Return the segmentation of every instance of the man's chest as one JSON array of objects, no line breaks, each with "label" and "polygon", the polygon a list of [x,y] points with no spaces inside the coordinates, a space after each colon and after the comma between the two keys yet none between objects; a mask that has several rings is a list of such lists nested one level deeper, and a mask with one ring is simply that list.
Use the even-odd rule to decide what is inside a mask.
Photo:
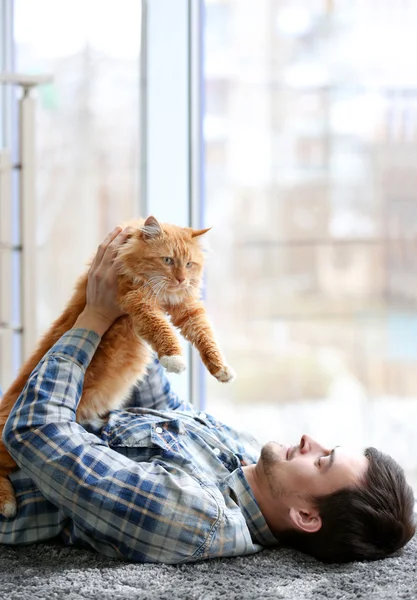
[{"label": "man's chest", "polygon": [[108,422],[98,434],[113,449],[138,462],[148,462],[155,461],[173,464],[201,479],[205,479],[221,481],[228,474],[240,466],[256,462],[259,450],[253,438],[236,432],[202,413],[160,412],[147,409],[133,408],[128,410],[116,411],[110,413]]}]

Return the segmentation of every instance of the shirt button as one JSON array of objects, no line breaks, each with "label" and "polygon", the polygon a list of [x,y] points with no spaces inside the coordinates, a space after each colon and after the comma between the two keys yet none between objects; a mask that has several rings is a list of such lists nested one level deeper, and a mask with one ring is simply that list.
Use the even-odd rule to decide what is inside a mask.
[{"label": "shirt button", "polygon": [[199,416],[201,419],[205,419],[206,418],[206,414],[204,412],[200,412],[199,415]]},{"label": "shirt button", "polygon": [[160,434],[161,432],[162,434],[163,430],[161,427],[156,427],[155,429],[156,433]]},{"label": "shirt button", "polygon": [[213,450],[214,454],[218,456],[221,452],[222,451],[218,448],[214,448]]}]

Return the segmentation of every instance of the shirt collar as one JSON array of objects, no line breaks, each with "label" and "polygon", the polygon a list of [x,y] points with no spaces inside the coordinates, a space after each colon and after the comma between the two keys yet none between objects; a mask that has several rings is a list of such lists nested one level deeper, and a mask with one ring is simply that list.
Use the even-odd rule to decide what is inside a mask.
[{"label": "shirt collar", "polygon": [[226,482],[235,494],[237,503],[243,514],[250,531],[253,541],[263,546],[276,546],[278,543],[277,539],[272,533],[268,526],[264,517],[257,503],[247,480],[245,477],[242,469],[239,468],[234,471],[226,478]]}]

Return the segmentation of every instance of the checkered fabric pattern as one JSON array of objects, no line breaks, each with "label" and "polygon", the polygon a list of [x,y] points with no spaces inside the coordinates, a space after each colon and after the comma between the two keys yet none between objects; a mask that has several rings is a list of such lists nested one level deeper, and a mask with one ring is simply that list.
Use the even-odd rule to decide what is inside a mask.
[{"label": "checkered fabric pattern", "polygon": [[82,426],[75,421],[76,409],[82,393],[84,374],[100,341],[96,333],[83,329],[72,329],[64,335],[44,357],[34,371],[11,413],[4,430],[3,441],[20,468],[10,476],[19,501],[17,515],[11,519],[0,518],[0,544],[23,544],[37,542],[59,536],[68,544],[84,545],[107,556],[142,562],[181,563],[216,557],[250,554],[277,543],[256,503],[241,466],[257,462],[260,450],[258,443],[249,435],[237,432],[210,416],[197,411],[177,397],[157,360],[149,366],[147,377],[133,388],[129,402],[123,410],[112,411],[104,424],[93,423]]}]

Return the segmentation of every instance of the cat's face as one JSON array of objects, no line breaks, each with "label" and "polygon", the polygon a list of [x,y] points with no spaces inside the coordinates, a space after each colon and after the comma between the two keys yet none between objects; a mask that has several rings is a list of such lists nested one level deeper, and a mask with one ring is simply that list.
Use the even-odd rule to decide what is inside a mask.
[{"label": "cat's face", "polygon": [[150,300],[155,299],[162,301],[178,302],[189,297],[195,297],[199,295],[201,284],[204,262],[204,254],[199,238],[208,230],[198,231],[188,228],[183,228],[173,225],[161,224],[152,217],[148,217],[143,226],[137,229],[122,248],[119,254],[122,266],[122,271],[138,284],[138,289],[142,287],[146,297]]}]

